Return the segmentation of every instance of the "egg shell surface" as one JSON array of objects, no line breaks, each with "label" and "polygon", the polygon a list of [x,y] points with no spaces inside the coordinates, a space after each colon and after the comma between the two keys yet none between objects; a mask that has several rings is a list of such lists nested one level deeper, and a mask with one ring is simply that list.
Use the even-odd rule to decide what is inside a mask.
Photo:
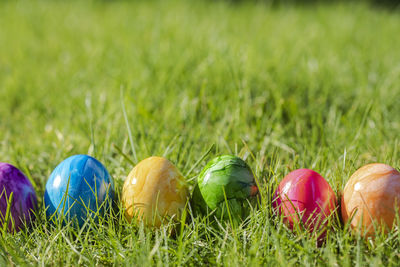
[{"label": "egg shell surface", "polygon": [[195,216],[202,215],[207,213],[207,205],[204,200],[204,199],[201,194],[198,184],[196,184],[193,190],[192,195],[190,199],[190,203],[193,213]]},{"label": "egg shell surface", "polygon": [[199,208],[204,214],[204,211],[215,211],[215,215],[219,218],[226,218],[228,217],[226,204],[230,209],[231,215],[236,219],[240,220],[245,218],[249,212],[248,200],[252,197],[258,195],[258,190],[253,173],[249,166],[241,158],[231,155],[224,155],[212,159],[203,169],[198,178],[198,186],[199,190],[194,192],[197,199],[200,199],[200,194],[204,201],[198,201]]},{"label": "egg shell surface", "polygon": [[177,168],[168,160],[162,157],[157,157],[153,156],[143,160],[136,165],[129,174],[124,183],[122,195],[122,200],[125,211],[126,218],[130,221],[135,217],[139,223],[141,220],[146,225],[158,227],[169,218],[173,217],[173,220],[178,220],[185,206],[189,196],[188,191],[187,184],[184,178]]},{"label": "egg shell surface", "polygon": [[10,208],[11,220],[8,221],[8,231],[11,232],[21,230],[25,224],[28,225],[33,219],[33,213],[37,206],[37,197],[34,189],[28,178],[18,169],[11,164],[0,162],[0,226],[3,227],[5,220],[7,210],[8,202],[9,201],[11,192],[13,192],[13,196]]},{"label": "egg shell surface", "polygon": [[103,164],[93,157],[86,155],[74,155],[61,162],[54,170],[51,174],[46,184],[44,202],[46,209],[46,214],[48,218],[59,218],[61,214],[64,220],[69,221],[76,218],[80,227],[82,226],[89,216],[97,220],[97,214],[101,215],[112,206],[112,201],[114,198],[114,182]]},{"label": "egg shell surface", "polygon": [[289,173],[280,183],[276,191],[273,202],[273,206],[278,210],[280,214],[284,216],[284,220],[292,230],[295,224],[302,223],[308,231],[320,230],[325,224],[326,219],[335,211],[336,205],[336,197],[334,192],[326,180],[318,173],[309,169],[299,169]]},{"label": "egg shell surface", "polygon": [[361,234],[367,236],[375,236],[375,227],[381,228],[383,225],[385,232],[389,231],[393,226],[396,217],[396,213],[400,212],[400,172],[388,165],[379,163],[374,163],[363,166],[359,169],[351,176],[344,189],[341,202],[341,209],[343,221],[346,223],[351,219],[351,227],[356,230],[362,230]]}]

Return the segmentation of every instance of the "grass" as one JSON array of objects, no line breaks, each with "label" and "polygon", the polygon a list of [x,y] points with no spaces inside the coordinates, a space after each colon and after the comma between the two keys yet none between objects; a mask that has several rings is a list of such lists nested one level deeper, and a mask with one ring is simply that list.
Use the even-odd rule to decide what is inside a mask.
[{"label": "grass", "polygon": [[[305,234],[292,234],[271,211],[270,198],[279,181],[290,171],[302,167],[315,169],[326,178],[339,196],[350,175],[362,165],[373,162],[384,162],[396,168],[400,168],[400,57],[399,12],[382,6],[377,7],[364,2],[291,4],[279,6],[258,3],[214,1],[48,1],[2,1],[0,8],[0,160],[16,165],[32,180],[39,198],[40,208],[34,226],[15,235],[5,234],[0,240],[0,264],[43,265],[202,265],[290,265],[397,266],[400,261],[400,233],[398,229],[375,240],[363,240],[341,225],[335,226],[323,247],[317,247],[314,239]],[[213,229],[199,216],[180,228],[174,237],[168,234],[168,225],[157,230],[128,223],[118,209],[113,219],[96,223],[88,222],[82,230],[69,226],[52,226],[46,221],[42,204],[46,180],[57,164],[71,154],[90,154],[103,162],[115,180],[117,194],[121,193],[123,180],[137,161],[152,155],[165,156],[175,163],[192,185],[203,166],[215,155],[236,154],[246,160],[257,176],[265,200],[243,227],[222,226]],[[210,153],[199,162],[210,148]]]}]

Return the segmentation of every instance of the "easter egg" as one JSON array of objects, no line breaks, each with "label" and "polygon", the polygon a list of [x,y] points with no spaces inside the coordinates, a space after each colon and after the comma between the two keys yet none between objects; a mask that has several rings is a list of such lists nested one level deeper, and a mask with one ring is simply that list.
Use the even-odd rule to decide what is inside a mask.
[{"label": "easter egg", "polygon": [[323,228],[326,226],[328,217],[332,215],[336,207],[336,197],[334,192],[326,180],[318,173],[312,170],[306,169],[299,169],[289,173],[280,183],[275,193],[273,205],[277,210],[279,214],[283,216],[284,222],[293,230],[295,226],[300,225],[304,226],[309,232],[318,231],[322,230],[321,239],[325,233]]},{"label": "easter egg", "polygon": [[74,155],[61,162],[54,170],[47,181],[44,199],[46,214],[49,219],[58,218],[64,221],[69,221],[77,219],[79,226],[82,226],[85,221],[90,217],[97,220],[99,215],[103,215],[104,211],[111,207],[114,196],[114,186],[113,181],[105,167],[95,158],[85,155]]},{"label": "easter egg", "polygon": [[[28,224],[34,217],[33,211],[37,208],[37,196],[31,183],[25,175],[18,169],[12,165],[7,163],[0,163],[0,225],[3,229],[6,219],[8,223],[8,230],[9,232],[22,230],[23,226]],[[7,208],[9,216],[7,220]]]},{"label": "easter egg", "polygon": [[248,216],[250,209],[249,204],[250,198],[258,195],[258,190],[253,173],[249,166],[243,160],[238,157],[230,155],[224,155],[212,159],[203,169],[198,178],[198,190],[194,192],[193,196],[198,200],[199,209],[204,213],[206,211],[211,212],[212,210],[218,219],[226,219],[230,217],[236,221],[241,220]]},{"label": "easter egg", "polygon": [[208,209],[207,205],[204,200],[203,196],[201,194],[198,183],[196,184],[193,190],[192,195],[190,199],[190,205],[194,216],[203,215],[203,214],[207,214]]},{"label": "easter egg", "polygon": [[146,225],[159,227],[163,222],[167,222],[171,218],[174,220],[179,220],[188,198],[188,190],[186,182],[184,178],[177,168],[168,160],[162,157],[150,157],[143,160],[136,165],[129,174],[124,183],[122,195],[122,202],[125,209],[125,216],[130,222],[133,218],[139,222],[143,222]]},{"label": "easter egg", "polygon": [[341,202],[341,206],[342,218],[346,224],[349,220],[352,228],[356,230],[361,230],[361,234],[367,236],[375,236],[375,228],[380,231],[383,227],[385,232],[392,229],[396,216],[400,211],[400,172],[388,165],[384,164],[375,163],[366,165],[357,170],[350,178],[344,189]]}]

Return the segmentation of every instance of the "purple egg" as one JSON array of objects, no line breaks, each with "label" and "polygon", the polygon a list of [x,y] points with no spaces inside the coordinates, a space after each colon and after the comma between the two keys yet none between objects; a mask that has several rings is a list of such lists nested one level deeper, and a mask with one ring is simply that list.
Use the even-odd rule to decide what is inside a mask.
[{"label": "purple egg", "polygon": [[25,223],[28,224],[33,218],[33,212],[37,206],[37,198],[33,186],[26,176],[17,168],[10,164],[0,162],[0,226],[2,229],[6,219],[8,201],[9,201],[11,192],[13,192],[13,196],[10,208],[10,215],[8,221],[8,231],[12,232],[13,230],[18,231],[23,228]]}]

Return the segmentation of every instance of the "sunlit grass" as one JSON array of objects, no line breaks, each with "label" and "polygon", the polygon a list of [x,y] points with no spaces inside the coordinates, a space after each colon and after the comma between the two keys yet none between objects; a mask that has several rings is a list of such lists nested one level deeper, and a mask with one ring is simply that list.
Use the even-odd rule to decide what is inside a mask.
[{"label": "sunlit grass", "polygon": [[[17,165],[32,181],[40,200],[34,226],[15,235],[5,234],[0,240],[0,261],[34,265],[121,264],[141,266],[153,265],[286,265],[371,265],[396,266],[400,261],[400,231],[396,229],[388,235],[380,235],[374,240],[366,240],[351,234],[348,226],[337,223],[334,217],[325,245],[318,247],[316,237],[303,232],[292,233],[273,212],[271,202],[276,185],[288,172],[297,168],[313,168],[329,181],[338,197],[351,174],[365,163],[384,162],[398,169],[400,165],[400,55],[399,12],[362,3],[318,4],[271,6],[265,4],[218,1],[48,1],[6,1],[0,3],[0,160]],[[195,217],[188,213],[186,223],[175,227],[175,234],[171,234],[172,222],[158,229],[150,229],[124,218],[120,197],[123,181],[136,162],[152,155],[165,156],[175,164],[193,187],[200,171],[212,156],[231,153],[242,157],[253,169],[261,191],[260,205],[242,225],[211,223],[208,217]],[[104,163],[115,181],[117,208],[97,223],[89,221],[80,229],[69,225],[53,224],[46,220],[43,199],[45,184],[52,170],[69,155],[87,153]]]}]

